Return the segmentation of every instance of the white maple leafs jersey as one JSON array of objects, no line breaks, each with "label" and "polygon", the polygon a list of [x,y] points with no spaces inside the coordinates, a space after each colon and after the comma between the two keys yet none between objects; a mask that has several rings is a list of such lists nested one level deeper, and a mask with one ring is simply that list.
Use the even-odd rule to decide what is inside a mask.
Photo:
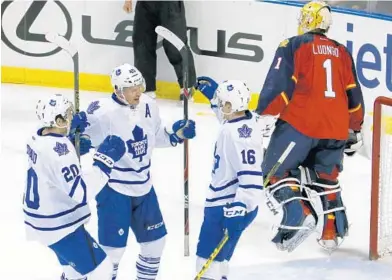
[{"label": "white maple leafs jersey", "polygon": [[230,121],[224,122],[215,145],[214,154],[214,159],[211,183],[208,190],[205,206],[208,207],[219,206],[234,202],[243,202],[247,207],[248,212],[253,210],[260,204],[263,187],[263,175],[261,167],[263,156],[263,149],[261,127],[258,116],[247,111],[246,116]]},{"label": "white maple leafs jersey", "polygon": [[141,196],[147,194],[152,187],[152,183],[150,171],[152,151],[154,147],[167,147],[171,146],[169,135],[162,124],[157,105],[153,100],[143,94],[136,109],[124,104],[113,93],[112,98],[103,98],[91,103],[86,111],[88,121],[90,125],[86,129],[84,133],[89,135],[93,146],[98,146],[109,134],[116,135],[124,141],[126,146],[126,152],[122,158],[114,165],[109,182],[109,186],[118,192],[130,196]]},{"label": "white maple leafs jersey", "polygon": [[28,165],[27,166],[27,177],[23,203],[25,226],[28,240],[36,240],[46,245],[51,245],[74,231],[83,224],[87,223],[91,214],[87,202],[90,197],[105,186],[108,180],[108,176],[97,167],[92,166],[81,171],[79,161],[74,147],[67,137],[57,134],[49,134],[41,136],[42,129],[30,138],[27,144]]}]

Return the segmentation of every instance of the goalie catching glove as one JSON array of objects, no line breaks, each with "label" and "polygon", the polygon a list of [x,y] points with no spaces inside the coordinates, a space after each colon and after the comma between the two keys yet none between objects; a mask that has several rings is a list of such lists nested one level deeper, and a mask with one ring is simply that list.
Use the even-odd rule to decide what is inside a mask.
[{"label": "goalie catching glove", "polygon": [[355,154],[363,145],[363,139],[362,132],[360,131],[355,131],[351,129],[349,129],[349,135],[344,151],[346,155],[351,156]]}]

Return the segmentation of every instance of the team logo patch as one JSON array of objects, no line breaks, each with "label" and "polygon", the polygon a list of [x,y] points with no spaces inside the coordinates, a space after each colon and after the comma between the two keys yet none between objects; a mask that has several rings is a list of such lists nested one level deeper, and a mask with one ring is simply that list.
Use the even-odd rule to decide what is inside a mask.
[{"label": "team logo patch", "polygon": [[227,90],[230,91],[232,91],[234,89],[233,84],[232,86],[231,84],[227,86]]},{"label": "team logo patch", "polygon": [[49,105],[54,106],[56,106],[56,100],[52,99],[51,99],[49,103]]},{"label": "team logo patch", "polygon": [[253,129],[249,127],[248,127],[245,123],[242,127],[238,128],[239,136],[241,138],[250,138],[251,136],[251,132],[252,134]]},{"label": "team logo patch", "polygon": [[67,147],[67,144],[66,143],[62,143],[56,142],[56,146],[52,149],[60,156],[65,155],[69,153],[69,151]]},{"label": "team logo patch", "polygon": [[121,69],[116,69],[115,74],[117,76],[121,75]]},{"label": "team logo patch", "polygon": [[134,159],[138,157],[140,162],[141,162],[143,157],[147,154],[148,146],[147,134],[144,134],[144,132],[142,128],[136,125],[133,131],[132,132],[134,140],[130,139],[126,143],[128,147],[128,151],[132,154]]}]

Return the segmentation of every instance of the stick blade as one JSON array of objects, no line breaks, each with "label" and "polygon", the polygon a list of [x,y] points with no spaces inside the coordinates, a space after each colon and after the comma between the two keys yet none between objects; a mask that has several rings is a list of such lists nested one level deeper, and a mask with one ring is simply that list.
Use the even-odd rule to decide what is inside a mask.
[{"label": "stick blade", "polygon": [[71,44],[67,39],[57,33],[53,32],[50,32],[45,35],[45,38],[47,41],[55,44],[70,54],[72,58],[77,52],[77,49],[73,46]]},{"label": "stick blade", "polygon": [[175,46],[178,51],[181,51],[184,47],[185,45],[180,38],[173,33],[173,32],[166,28],[162,26],[158,26],[155,28],[155,32],[162,37],[168,41],[174,46]]}]

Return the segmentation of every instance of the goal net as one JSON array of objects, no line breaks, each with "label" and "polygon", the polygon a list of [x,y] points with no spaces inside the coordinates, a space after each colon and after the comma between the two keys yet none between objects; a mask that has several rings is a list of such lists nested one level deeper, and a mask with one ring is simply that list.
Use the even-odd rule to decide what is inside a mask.
[{"label": "goal net", "polygon": [[370,259],[374,260],[392,252],[392,99],[385,97],[378,97],[374,103],[373,128],[372,161],[372,177],[371,210],[370,233],[370,250],[369,255]]}]

